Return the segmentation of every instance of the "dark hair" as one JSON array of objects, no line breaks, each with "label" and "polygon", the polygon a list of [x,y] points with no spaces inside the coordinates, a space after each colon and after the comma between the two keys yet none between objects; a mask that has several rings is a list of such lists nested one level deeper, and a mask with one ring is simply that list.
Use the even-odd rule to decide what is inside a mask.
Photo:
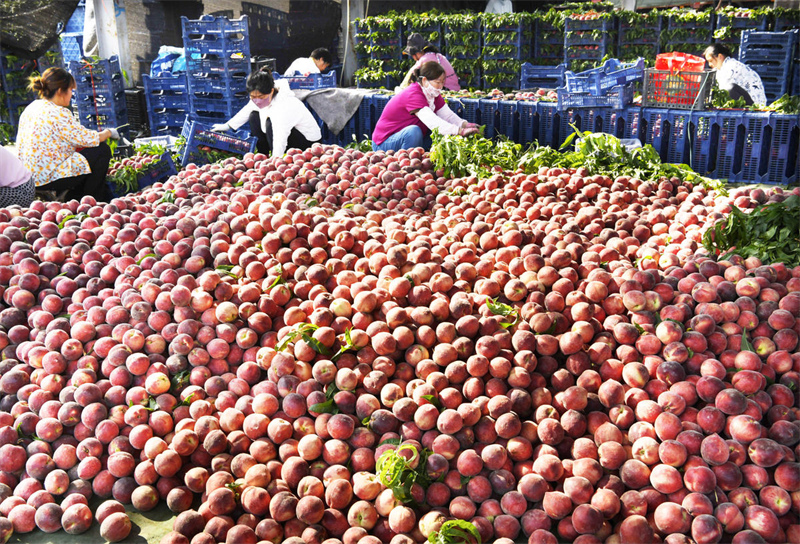
[{"label": "dark hair", "polygon": [[324,48],[318,48],[311,52],[310,58],[314,59],[321,60],[330,66],[333,62],[333,58],[331,54],[328,49]]},{"label": "dark hair", "polygon": [[270,94],[275,87],[274,79],[269,67],[264,67],[260,71],[251,73],[248,77],[246,83],[246,91],[249,93],[256,91],[265,95]]},{"label": "dark hair", "polygon": [[425,46],[422,50],[423,53],[440,53],[440,51],[435,45],[431,44]]},{"label": "dark hair", "polygon": [[64,90],[68,90],[76,86],[74,77],[66,70],[60,67],[52,67],[46,70],[44,74],[31,76],[29,80],[28,90],[36,91],[40,98],[50,99],[59,91]]},{"label": "dark hair", "polygon": [[731,51],[724,45],[720,43],[715,43],[708,46],[704,51],[703,55],[704,57],[708,55],[715,57],[719,55],[726,57],[731,57]]},{"label": "dark hair", "polygon": [[413,71],[409,81],[414,82],[419,82],[423,77],[431,81],[439,78],[446,73],[444,69],[438,62],[432,61],[423,63],[420,67]]}]

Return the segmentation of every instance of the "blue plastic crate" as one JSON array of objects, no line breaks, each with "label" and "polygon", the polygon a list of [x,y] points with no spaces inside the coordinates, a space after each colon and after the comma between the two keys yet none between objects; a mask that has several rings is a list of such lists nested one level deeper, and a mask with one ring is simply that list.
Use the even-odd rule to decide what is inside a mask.
[{"label": "blue plastic crate", "polygon": [[604,131],[617,137],[629,139],[631,138],[642,139],[642,108],[639,106],[628,106],[623,109],[604,108],[600,111],[603,117],[603,123]]},{"label": "blue plastic crate", "polygon": [[524,144],[528,144],[534,142],[537,138],[539,121],[538,108],[540,103],[529,101],[521,101],[517,103],[517,110],[519,118],[519,143]]},{"label": "blue plastic crate", "polygon": [[118,56],[114,55],[108,59],[100,59],[95,61],[83,60],[69,62],[69,69],[76,81],[80,79],[84,81],[88,81],[107,78],[122,78]]},{"label": "blue plastic crate", "polygon": [[178,74],[174,74],[167,72],[161,72],[158,76],[152,77],[146,73],[142,75],[143,84],[146,94],[150,94],[159,92],[182,93],[188,92],[187,78],[185,73]]},{"label": "blue plastic crate", "polygon": [[209,15],[203,15],[199,20],[191,20],[185,16],[181,16],[182,36],[187,37],[205,35],[228,36],[238,34],[248,35],[248,17],[245,15],[237,19],[229,19],[225,17],[217,17]]},{"label": "blue plastic crate", "polygon": [[786,10],[790,12],[775,16],[774,30],[777,32],[793,29],[800,29],[800,10]]},{"label": "blue plastic crate", "polygon": [[288,80],[291,89],[300,89],[311,90],[323,88],[332,88],[336,87],[336,72],[334,71],[327,74],[310,74],[307,76],[293,76],[285,77],[274,71],[273,76],[275,80],[284,79]]},{"label": "blue plastic crate", "polygon": [[611,89],[601,96],[594,95],[588,92],[578,93],[569,92],[563,87],[557,89],[558,103],[557,101],[559,112],[571,108],[598,108],[607,107],[621,109],[633,102],[633,85],[619,85]]},{"label": "blue plastic crate", "polygon": [[480,124],[480,113],[482,102],[480,99],[465,99],[461,99],[463,110],[460,116],[469,122]]},{"label": "blue plastic crate", "polygon": [[581,31],[590,31],[599,30],[605,33],[610,33],[615,31],[615,21],[613,17],[602,17],[594,19],[584,20],[577,19],[572,16],[567,16],[564,21],[565,25],[564,30],[566,34],[570,32]]},{"label": "blue plastic crate", "polygon": [[394,89],[398,85],[398,81],[393,76],[387,75],[379,81],[366,81],[358,79],[356,81],[356,88],[371,88],[373,89],[382,88],[390,90]]},{"label": "blue plastic crate", "polygon": [[736,111],[716,111],[719,135],[717,146],[716,166],[711,177],[719,179],[736,179],[741,171],[742,163],[745,127],[743,123],[743,113]]},{"label": "blue plastic crate", "polygon": [[793,67],[792,84],[792,88],[791,95],[800,95],[800,60],[795,60]]},{"label": "blue plastic crate", "polygon": [[158,161],[151,163],[146,171],[140,175],[137,179],[140,190],[155,183],[166,180],[171,176],[178,174],[172,158],[171,154],[168,150],[160,157]]},{"label": "blue plastic crate", "polygon": [[611,51],[611,43],[608,41],[603,43],[599,43],[594,45],[571,45],[565,44],[564,52],[565,56],[565,61],[569,67],[571,61],[576,60],[591,60],[595,61],[599,64]]},{"label": "blue plastic crate", "polygon": [[191,111],[203,116],[217,118],[219,115],[231,117],[244,107],[247,103],[247,99],[207,99],[191,97],[189,101],[189,107]]},{"label": "blue plastic crate", "polygon": [[764,145],[767,151],[765,177],[761,177],[762,183],[793,184],[798,181],[798,158],[800,158],[800,118],[796,115],[781,115],[772,113],[769,120],[770,142]]},{"label": "blue plastic crate", "polygon": [[565,72],[565,87],[568,92],[586,93],[601,95],[620,85],[627,85],[634,82],[642,81],[644,73],[644,60],[640,58],[636,62],[626,63],[621,63],[616,59],[609,59],[602,66],[575,74],[570,71]]},{"label": "blue plastic crate", "polygon": [[691,148],[690,144],[691,132],[691,111],[671,111],[668,119],[663,128],[669,132],[668,136],[669,140],[666,156],[661,158],[667,162],[675,164],[689,164],[691,161]]},{"label": "blue plastic crate", "polygon": [[773,64],[785,66],[789,66],[795,53],[798,39],[798,30],[790,30],[782,32],[764,32],[747,30],[742,32],[739,56],[739,60],[746,64]]},{"label": "blue plastic crate", "polygon": [[[497,60],[506,59],[523,60],[530,57],[530,44],[521,47],[512,45],[504,46],[484,46],[482,57],[485,60]],[[496,47],[502,47],[505,49],[498,51],[491,51],[491,49]]]},{"label": "blue plastic crate", "polygon": [[364,95],[356,114],[358,118],[358,128],[359,132],[358,137],[360,138],[366,135],[370,139],[377,119],[373,121],[371,107],[372,100],[371,95]]},{"label": "blue plastic crate", "polygon": [[[443,25],[439,22],[430,22],[429,24],[423,25],[414,25],[407,23],[405,29],[405,35],[407,36],[413,33],[419,33],[430,43],[440,48],[444,42],[443,29]],[[431,39],[432,34],[437,32],[437,36],[435,39]]]},{"label": "blue plastic crate", "polygon": [[494,32],[520,32],[518,33],[529,32],[532,30],[532,25],[530,20],[521,19],[515,22],[513,21],[504,22],[497,25],[490,21],[492,20],[492,15],[484,15],[483,30],[485,35]]},{"label": "blue plastic crate", "polygon": [[63,30],[64,33],[83,33],[85,20],[85,5],[79,3],[69,20],[66,23]]},{"label": "blue plastic crate", "polygon": [[379,120],[384,109],[392,97],[392,96],[384,94],[375,94],[371,95],[372,99],[370,108],[371,112],[371,118],[373,121],[373,127]]},{"label": "blue plastic crate", "polygon": [[769,103],[789,92],[790,88],[792,70],[791,66],[784,67],[780,66],[761,64],[747,64],[760,76],[768,102]]},{"label": "blue plastic crate", "polygon": [[187,71],[188,77],[204,77],[208,76],[223,77],[247,77],[250,72],[250,64],[249,59],[217,58],[210,58],[200,59],[189,57],[187,60]]},{"label": "blue plastic crate", "polygon": [[556,88],[564,85],[564,77],[566,69],[566,64],[560,64],[557,66],[535,66],[529,63],[524,63],[521,68],[520,85],[520,89],[547,88]]},{"label": "blue plastic crate", "polygon": [[104,102],[98,102],[91,100],[84,100],[76,101],[78,112],[81,116],[90,114],[94,115],[119,116],[127,110],[124,93],[115,99]]},{"label": "blue plastic crate", "polygon": [[[114,128],[128,124],[127,113],[124,109],[120,111],[110,111],[99,115],[92,112],[79,112],[78,119],[81,125],[92,130],[103,130],[107,128]],[[119,132],[125,132],[123,130]]]},{"label": "blue plastic crate", "polygon": [[518,73],[509,73],[503,74],[504,77],[497,79],[492,78],[491,82],[484,72],[483,83],[483,89],[488,90],[496,88],[515,89],[519,89],[519,77]]},{"label": "blue plastic crate", "polygon": [[189,96],[184,94],[182,95],[147,95],[148,110],[167,109],[173,109],[187,110],[189,107]]},{"label": "blue plastic crate", "polygon": [[581,131],[600,132],[609,133],[605,123],[605,118],[604,113],[607,108],[585,108],[575,111],[574,119],[576,126],[580,127]]},{"label": "blue plastic crate", "polygon": [[120,78],[115,78],[111,80],[96,80],[92,82],[88,82],[82,81],[77,84],[74,94],[78,99],[85,97],[97,97],[101,101],[106,100],[110,96],[115,96],[124,92],[124,81]]},{"label": "blue plastic crate", "polygon": [[768,29],[768,22],[767,17],[763,15],[756,17],[731,17],[719,14],[716,17],[715,28],[718,29],[729,26],[734,29],[743,30],[749,29],[765,31]]},{"label": "blue plastic crate", "polygon": [[653,146],[660,157],[665,158],[668,152],[670,130],[669,132],[670,123],[669,118],[670,114],[670,110],[657,108],[644,108],[642,115],[644,123],[642,134],[642,142]]},{"label": "blue plastic crate", "polygon": [[535,124],[536,130],[533,135],[533,140],[537,141],[540,145],[546,145],[557,149],[560,145],[561,141],[560,128],[560,115],[557,109],[557,103],[539,102],[536,109],[538,119],[538,123]]},{"label": "blue plastic crate", "polygon": [[188,163],[193,162],[200,164],[204,163],[205,159],[199,151],[199,146],[206,146],[214,149],[231,152],[243,155],[247,153],[255,150],[256,142],[256,138],[242,139],[236,138],[225,133],[214,132],[206,129],[203,124],[187,120],[189,125],[184,154],[182,161],[182,166],[186,166]]},{"label": "blue plastic crate", "polygon": [[716,167],[719,133],[719,127],[717,113],[712,111],[707,112],[693,112],[691,120],[692,128],[689,132],[691,136],[692,155],[689,163],[693,170],[699,174],[706,176],[711,175]]},{"label": "blue plastic crate", "polygon": [[[554,140],[556,143],[556,148],[559,150],[567,138],[574,133],[576,128],[579,132],[583,130],[581,115],[584,110],[572,109],[564,111],[557,111],[555,121],[558,131]],[[571,144],[564,149],[574,149],[574,145]]]},{"label": "blue plastic crate", "polygon": [[482,28],[482,22],[480,16],[476,16],[474,21],[469,22],[463,21],[465,22],[446,21],[444,24],[444,30],[445,34],[452,32],[464,32],[468,31],[481,32]]},{"label": "blue plastic crate", "polygon": [[230,56],[237,53],[250,58],[250,51],[249,40],[247,36],[239,38],[228,38],[219,36],[207,35],[202,39],[192,39],[184,37],[183,42],[186,55],[197,54],[203,55],[212,54],[222,56]]},{"label": "blue plastic crate", "polygon": [[498,104],[495,127],[495,133],[506,137],[513,141],[520,142],[520,125],[519,102],[515,100],[499,100]]},{"label": "blue plastic crate", "polygon": [[[666,14],[666,30],[671,31],[679,29],[696,30],[701,30],[707,32],[708,36],[704,39],[710,38],[714,28],[714,18],[709,14],[707,22],[701,23],[697,19],[693,18],[686,20],[680,20],[677,16]],[[687,41],[683,39],[683,43],[694,43],[691,41]]]},{"label": "blue plastic crate", "polygon": [[516,30],[509,37],[510,31],[491,31],[485,30],[483,37],[483,42],[484,46],[489,45],[513,45],[519,47],[531,44],[531,37],[524,32]]},{"label": "blue plastic crate", "polygon": [[497,133],[497,128],[500,121],[500,101],[494,100],[480,99],[480,107],[478,111],[479,115],[479,119],[478,124],[485,126],[484,136],[488,138],[494,138]]},{"label": "blue plastic crate", "polygon": [[741,148],[741,170],[733,173],[730,179],[736,181],[759,183],[769,182],[768,173],[769,152],[771,131],[769,127],[770,113],[746,112],[742,117],[741,123],[744,127],[744,135]]}]

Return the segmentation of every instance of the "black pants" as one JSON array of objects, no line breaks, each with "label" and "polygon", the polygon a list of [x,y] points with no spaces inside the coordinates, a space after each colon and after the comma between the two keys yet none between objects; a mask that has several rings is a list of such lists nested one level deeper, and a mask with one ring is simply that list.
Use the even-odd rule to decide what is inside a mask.
[{"label": "black pants", "polygon": [[728,92],[731,99],[735,100],[739,98],[744,98],[745,102],[749,106],[753,104],[753,100],[750,96],[741,86],[734,84],[732,89]]},{"label": "black pants", "polygon": [[[272,121],[269,117],[266,122],[266,131],[262,130],[259,113],[254,111],[250,114],[249,123],[251,136],[257,137],[257,152],[271,156],[273,147],[273,138]],[[287,149],[294,148],[304,150],[309,148],[314,142],[310,141],[296,128],[292,128],[288,138]]]},{"label": "black pants", "polygon": [[91,170],[89,174],[58,179],[40,188],[47,190],[59,191],[68,190],[66,200],[79,199],[85,195],[91,195],[101,202],[108,202],[111,196],[108,190],[106,180],[111,154],[110,147],[103,141],[98,147],[86,148],[78,152],[87,159]]}]

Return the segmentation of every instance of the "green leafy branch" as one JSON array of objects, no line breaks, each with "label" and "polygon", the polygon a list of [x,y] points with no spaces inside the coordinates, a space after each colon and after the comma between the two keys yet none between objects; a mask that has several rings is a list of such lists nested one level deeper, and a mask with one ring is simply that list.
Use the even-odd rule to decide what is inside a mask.
[{"label": "green leafy branch", "polygon": [[487,300],[487,305],[490,312],[495,315],[499,315],[507,319],[511,319],[511,321],[501,322],[500,325],[504,328],[510,328],[516,325],[520,320],[520,316],[517,309],[507,304],[497,302],[497,298]]},{"label": "green leafy branch", "polygon": [[429,544],[470,544],[474,542],[477,544],[482,544],[481,536],[477,529],[473,524],[463,520],[450,520],[443,523],[440,529],[431,533],[428,538]]}]

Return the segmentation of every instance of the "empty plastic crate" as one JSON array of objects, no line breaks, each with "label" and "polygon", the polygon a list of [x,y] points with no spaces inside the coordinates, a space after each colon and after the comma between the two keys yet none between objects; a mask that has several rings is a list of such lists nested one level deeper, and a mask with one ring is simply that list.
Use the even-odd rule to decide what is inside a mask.
[{"label": "empty plastic crate", "polygon": [[77,33],[82,34],[84,29],[85,17],[85,3],[80,2],[73,13],[70,18],[66,23],[63,30],[64,33]]},{"label": "empty plastic crate", "polygon": [[569,92],[566,88],[562,87],[556,90],[558,99],[558,110],[561,111],[572,108],[601,108],[606,107],[620,109],[632,103],[633,99],[633,85],[620,85],[610,89],[604,94],[599,96],[586,92]]},{"label": "empty plastic crate", "polygon": [[392,97],[390,95],[382,94],[375,94],[371,95],[372,99],[370,109],[371,107],[371,117],[373,121],[373,128],[377,123],[386,105]]},{"label": "empty plastic crate", "polygon": [[643,97],[643,106],[648,107],[664,107],[678,109],[705,110],[710,102],[711,90],[714,83],[715,73],[711,71],[697,72],[689,72],[681,71],[673,72],[665,70],[645,69]]},{"label": "empty plastic crate", "polygon": [[191,77],[189,80],[189,91],[193,94],[198,95],[213,95],[222,98],[230,98],[236,96],[237,93],[247,95],[246,88],[246,77]]},{"label": "empty plastic crate", "polygon": [[563,86],[566,67],[565,63],[557,66],[535,66],[529,63],[524,63],[521,68],[520,85],[521,89],[547,88],[552,89]]},{"label": "empty plastic crate", "polygon": [[218,150],[236,153],[242,155],[255,150],[256,142],[256,138],[244,139],[236,138],[224,133],[215,132],[208,130],[201,124],[190,120],[189,124],[185,150],[182,160],[182,165],[185,166],[191,162],[198,164],[202,164],[206,162],[204,155],[199,150],[199,146],[204,146]]},{"label": "empty plastic crate", "polygon": [[336,87],[336,71],[325,74],[310,74],[306,76],[291,76],[285,77],[276,72],[272,73],[275,80],[282,79],[288,80],[291,89],[297,89],[312,90],[324,88],[332,88]]},{"label": "empty plastic crate", "polygon": [[217,17],[209,15],[203,15],[199,20],[191,20],[183,15],[181,18],[182,30],[183,36],[192,39],[201,37],[205,35],[210,35],[220,37],[233,37],[237,35],[248,35],[248,19],[246,15],[236,19],[231,19],[224,17]]},{"label": "empty plastic crate", "polygon": [[187,80],[186,73],[176,74],[172,74],[168,72],[161,72],[158,76],[152,77],[146,74],[141,75],[146,94],[163,92],[178,93],[188,93]]},{"label": "empty plastic crate", "polygon": [[465,99],[460,100],[463,110],[460,116],[469,122],[474,123],[480,123],[480,110],[482,101],[479,99]]},{"label": "empty plastic crate", "polygon": [[164,147],[168,150],[172,150],[177,139],[175,136],[160,135],[162,136],[156,136],[137,138],[133,141],[134,149],[137,149],[142,146],[149,145],[155,145]]},{"label": "empty plastic crate", "polygon": [[494,100],[481,99],[480,102],[479,115],[479,119],[477,122],[481,125],[485,126],[484,136],[488,138],[493,138],[496,134],[496,128],[500,122],[500,101]]},{"label": "empty plastic crate", "polygon": [[800,95],[800,60],[795,60],[793,66],[792,84],[792,88],[791,95]]},{"label": "empty plastic crate", "polygon": [[795,54],[798,31],[792,30],[781,32],[763,32],[746,30],[742,33],[739,60],[746,64],[772,64],[786,68],[790,67]]},{"label": "empty plastic crate", "polygon": [[771,133],[769,126],[770,114],[766,113],[747,112],[747,114],[742,116],[742,123],[744,127],[744,136],[741,148],[741,169],[733,174],[729,179],[736,181],[759,183],[769,182],[768,173],[768,162]]},{"label": "empty plastic crate", "polygon": [[800,144],[800,118],[796,115],[787,115],[771,114],[769,120],[770,142],[765,147],[767,151],[766,156],[762,155],[762,160],[766,160],[766,178],[762,177],[762,182],[766,183],[787,184],[795,184],[798,180],[798,159]]},{"label": "empty plastic crate", "polygon": [[609,59],[602,66],[575,74],[569,71],[565,72],[565,86],[567,91],[574,92],[601,95],[620,85],[625,85],[642,80],[644,72],[644,60],[640,58],[636,62],[626,63],[621,63],[616,59]]}]

